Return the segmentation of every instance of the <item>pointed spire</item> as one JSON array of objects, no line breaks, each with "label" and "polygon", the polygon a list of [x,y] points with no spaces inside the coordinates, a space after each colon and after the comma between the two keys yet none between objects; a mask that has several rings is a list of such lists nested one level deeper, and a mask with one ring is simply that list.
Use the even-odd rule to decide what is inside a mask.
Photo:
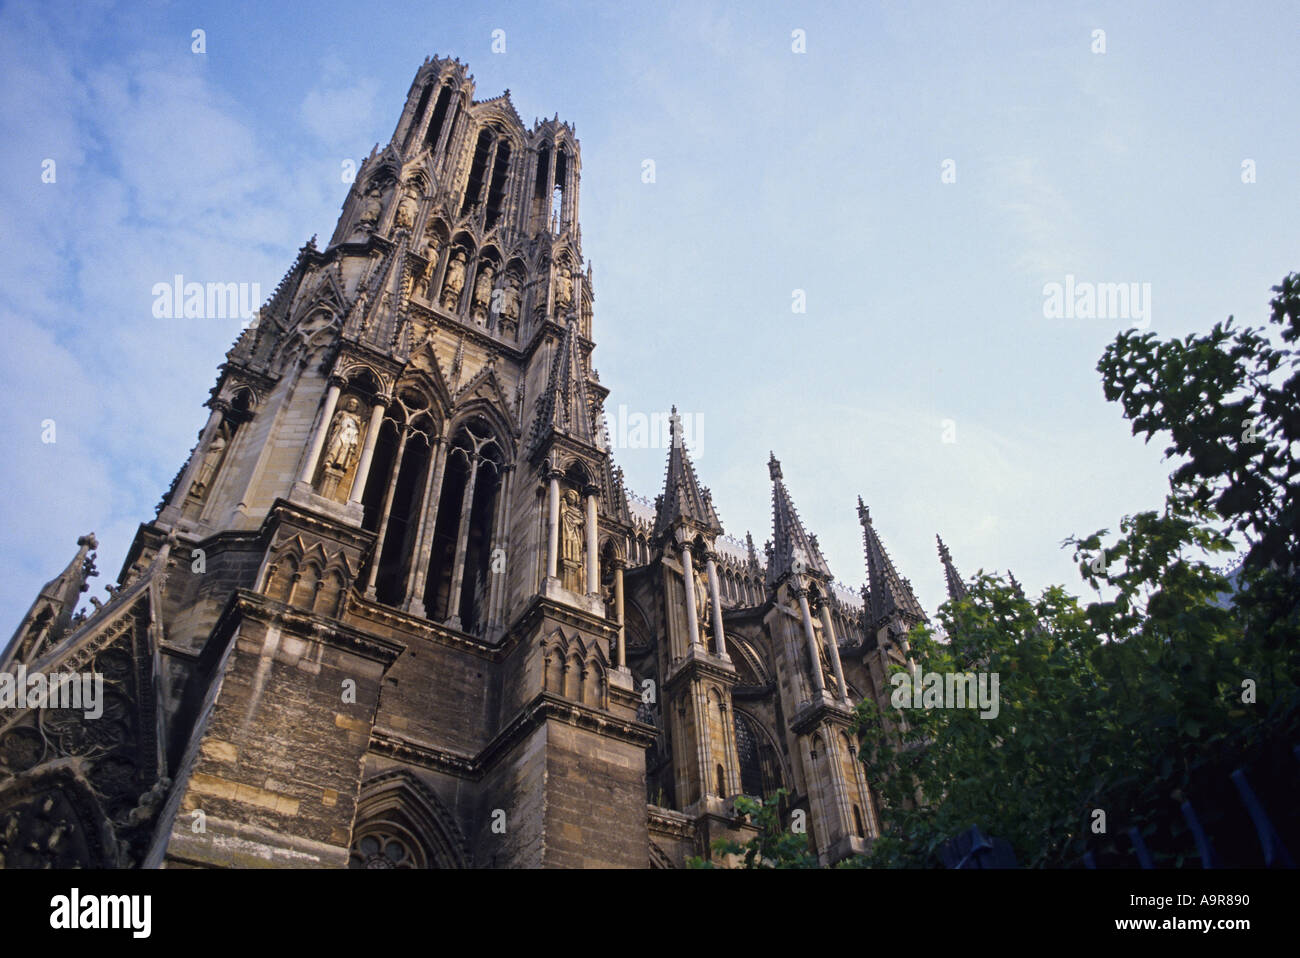
[{"label": "pointed spire", "polygon": [[967,593],[967,589],[961,577],[954,566],[950,552],[941,538],[936,534],[939,554],[944,570],[947,590],[950,600],[956,601],[964,597]]},{"label": "pointed spire", "polygon": [[832,578],[829,568],[821,554],[815,539],[806,533],[784,482],[781,464],[771,451],[768,465],[770,478],[773,483],[772,501],[773,505],[773,547],[767,571],[767,581],[770,587],[792,572],[820,574],[828,580]]},{"label": "pointed spire", "polygon": [[413,282],[413,274],[408,260],[409,234],[402,233],[393,247],[386,252],[374,276],[373,284],[369,283],[359,292],[350,317],[350,328],[361,340],[382,350],[392,350],[398,344],[401,327],[407,320],[409,295]]},{"label": "pointed spire", "polygon": [[530,435],[530,452],[535,453],[553,430],[565,434],[596,447],[596,423],[587,386],[587,379],[580,356],[576,320],[570,320],[557,347],[546,386],[538,401],[537,414]]},{"label": "pointed spire", "polygon": [[746,534],[746,544],[749,564],[755,568],[760,568],[756,549],[754,543],[751,532],[747,529]]},{"label": "pointed spire", "polygon": [[722,532],[722,526],[707,490],[700,486],[684,440],[680,417],[674,404],[670,418],[670,448],[663,495],[659,497],[654,534],[659,537],[679,523],[690,523],[700,530],[716,535]]},{"label": "pointed spire", "polygon": [[87,578],[100,575],[95,566],[95,550],[98,546],[94,533],[77,538],[78,551],[62,572],[43,587],[16,631],[4,654],[0,656],[0,665],[6,665],[13,659],[28,663],[64,635],[72,623],[73,614],[83,592],[87,590]]},{"label": "pointed spire", "polygon": [[906,580],[899,575],[873,526],[869,511],[859,495],[858,511],[864,537],[864,549],[868,574],[869,605],[866,610],[869,629],[876,629],[897,617],[907,627],[925,620],[926,616]]}]

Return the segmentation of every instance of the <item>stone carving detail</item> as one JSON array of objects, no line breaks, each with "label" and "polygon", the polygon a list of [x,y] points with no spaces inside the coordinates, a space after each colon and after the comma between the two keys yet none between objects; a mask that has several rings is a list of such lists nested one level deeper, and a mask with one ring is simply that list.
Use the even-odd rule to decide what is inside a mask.
[{"label": "stone carving detail", "polygon": [[45,743],[37,730],[30,727],[17,727],[10,729],[0,736],[0,778],[7,774],[18,774],[35,766],[45,753]]},{"label": "stone carving detail", "polygon": [[458,307],[466,276],[466,257],[464,251],[457,249],[448,264],[443,290],[442,299],[443,308],[454,311]]},{"label": "stone carving detail", "polygon": [[417,869],[425,867],[422,854],[394,830],[375,829],[355,840],[352,846],[348,867],[355,869]]},{"label": "stone carving detail", "polygon": [[359,403],[355,397],[348,397],[340,410],[336,414],[329,433],[324,460],[326,467],[345,472],[351,465],[357,453],[360,443],[361,420],[357,413]]},{"label": "stone carving detail", "polygon": [[429,234],[426,238],[423,254],[427,261],[426,265],[416,278],[414,284],[414,295],[419,298],[427,298],[429,289],[437,268],[439,256],[439,248],[437,236]]},{"label": "stone carving detail", "polygon": [[412,184],[405,189],[398,203],[394,218],[394,229],[413,229],[418,208],[416,189]]},{"label": "stone carving detail", "polygon": [[76,868],[111,867],[117,864],[115,847],[110,849],[101,844],[93,803],[75,785],[60,783],[35,790],[20,788],[0,806],[0,868]]},{"label": "stone carving detail", "polygon": [[573,488],[565,491],[562,502],[560,520],[560,536],[561,582],[564,588],[579,593],[585,593],[584,570],[584,519],[579,494]]},{"label": "stone carving detail", "polygon": [[376,227],[383,210],[382,193],[378,185],[371,185],[367,190],[361,204],[361,208],[358,221],[358,229],[364,232],[372,232]]},{"label": "stone carving detail", "polygon": [[222,461],[229,442],[226,425],[224,422],[216,431],[201,462],[196,476],[188,494],[195,499],[204,499],[209,489],[213,478]]},{"label": "stone carving detail", "polygon": [[336,499],[342,481],[358,458],[362,439],[362,422],[359,414],[360,404],[355,396],[347,396],[336,413],[328,434],[322,461],[322,473],[320,481],[320,495],[328,499]]},{"label": "stone carving detail", "polygon": [[480,266],[475,282],[471,313],[472,317],[478,325],[482,326],[486,325],[487,313],[491,303],[494,273],[493,265],[485,263]]},{"label": "stone carving detail", "polygon": [[83,757],[103,754],[129,742],[130,706],[125,694],[106,683],[103,688],[102,715],[97,718],[87,718],[85,710],[80,708],[57,709],[45,708],[40,711],[41,728],[62,755]]},{"label": "stone carving detail", "polygon": [[573,285],[571,271],[567,264],[562,264],[556,275],[554,290],[554,301],[557,315],[565,313],[572,304],[573,296]]}]

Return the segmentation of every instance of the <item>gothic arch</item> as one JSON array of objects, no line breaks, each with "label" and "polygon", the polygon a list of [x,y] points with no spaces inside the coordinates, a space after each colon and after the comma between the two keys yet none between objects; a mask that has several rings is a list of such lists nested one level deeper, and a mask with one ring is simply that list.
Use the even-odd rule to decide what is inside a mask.
[{"label": "gothic arch", "polygon": [[[468,845],[454,818],[431,789],[405,770],[393,770],[380,775],[363,784],[354,820],[349,867],[466,868],[469,860]],[[404,848],[397,849],[406,856],[400,859],[390,852],[383,839],[389,836]],[[374,839],[376,848],[363,847],[367,838]]]},{"label": "gothic arch", "polygon": [[500,452],[502,465],[512,462],[515,457],[515,447],[511,425],[503,411],[498,405],[479,396],[457,406],[452,414],[449,433],[453,435],[462,429],[474,426],[478,427],[475,431],[481,438],[485,429]]},{"label": "gothic arch", "polygon": [[728,634],[727,639],[727,646],[732,652],[734,657],[740,659],[747,667],[760,684],[765,685],[770,684],[772,680],[771,674],[748,641],[734,635]]},{"label": "gothic arch", "polygon": [[767,727],[752,714],[740,708],[732,708],[733,723],[742,790],[745,794],[766,799],[790,780],[775,739]]}]

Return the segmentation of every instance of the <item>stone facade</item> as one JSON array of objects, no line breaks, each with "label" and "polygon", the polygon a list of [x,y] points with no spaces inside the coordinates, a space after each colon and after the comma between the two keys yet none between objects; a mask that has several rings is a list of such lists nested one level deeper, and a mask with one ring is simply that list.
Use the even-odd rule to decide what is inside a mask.
[{"label": "stone facade", "polygon": [[869,584],[857,594],[836,584],[771,458],[773,532],[764,554],[726,534],[674,419],[664,491],[653,504],[625,490],[602,427],[606,393],[594,370],[592,269],[583,265],[578,210],[581,156],[572,126],[556,119],[523,126],[507,94],[478,102],[463,63],[434,57],[419,68],[391,142],[365,159],[324,249],[311,240],[221,367],[198,442],[150,522],[142,525],[108,601],[73,615],[93,566],[93,535],[35,601],[0,660],[0,673],[92,671],[107,679],[103,717],[48,706],[0,711],[0,866],[678,867],[717,838],[750,833],[732,810],[735,796],[789,791],[783,813],[805,823],[811,847],[827,864],[864,849],[877,830],[877,809],[850,731],[851,707],[864,696],[885,697],[887,668],[906,656],[905,629],[925,617],[860,506]]}]

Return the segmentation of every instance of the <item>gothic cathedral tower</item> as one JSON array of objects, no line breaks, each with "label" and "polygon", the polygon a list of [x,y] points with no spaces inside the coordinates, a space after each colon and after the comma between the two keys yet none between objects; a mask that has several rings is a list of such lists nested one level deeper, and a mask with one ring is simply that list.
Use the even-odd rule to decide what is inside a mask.
[{"label": "gothic cathedral tower", "polygon": [[785,820],[806,823],[810,849],[826,864],[863,851],[878,832],[877,811],[851,732],[852,707],[867,696],[886,701],[889,670],[905,659],[905,630],[925,617],[861,508],[869,581],[862,597],[838,584],[795,510],[778,461],[771,459],[773,535],[765,554],[726,535],[708,490],[699,483],[674,410],[664,491],[653,505],[625,490],[604,430],[605,390],[593,369],[593,289],[579,230],[581,152],[572,126],[555,119],[524,127],[507,94],[478,102],[463,63],[433,57],[419,68],[391,141],[363,161],[328,244],[309,242],[221,367],[198,441],[149,523],[141,525],[108,600],[73,615],[94,566],[94,536],[41,592],[0,658],[0,673],[92,674],[103,680],[102,715],[53,701],[0,711],[0,867],[271,866],[369,867],[672,866],[753,829],[735,814],[734,797],[786,794]]},{"label": "gothic cathedral tower", "polygon": [[[507,95],[475,102],[473,80],[459,61],[431,59],[418,71],[392,139],[363,162],[325,249],[310,241],[220,370],[206,425],[154,521],[141,527],[112,601],[66,634],[76,649],[49,640],[48,615],[26,621],[6,658],[49,669],[70,660],[122,665],[120,742],[85,744],[104,735],[89,721],[65,735],[94,760],[76,773],[42,779],[79,832],[98,835],[101,818],[136,845],[87,851],[88,863],[195,865],[282,864],[613,865],[649,863],[642,762],[650,733],[637,720],[630,673],[620,665],[616,597],[631,519],[598,425],[605,394],[592,366],[592,271],[583,268],[579,219],[581,153],[572,126],[554,119],[525,128]],[[55,755],[39,713],[27,733],[5,732],[29,775]],[[19,827],[40,832],[37,810],[15,812]],[[141,803],[163,780],[168,799],[159,809]]]}]

